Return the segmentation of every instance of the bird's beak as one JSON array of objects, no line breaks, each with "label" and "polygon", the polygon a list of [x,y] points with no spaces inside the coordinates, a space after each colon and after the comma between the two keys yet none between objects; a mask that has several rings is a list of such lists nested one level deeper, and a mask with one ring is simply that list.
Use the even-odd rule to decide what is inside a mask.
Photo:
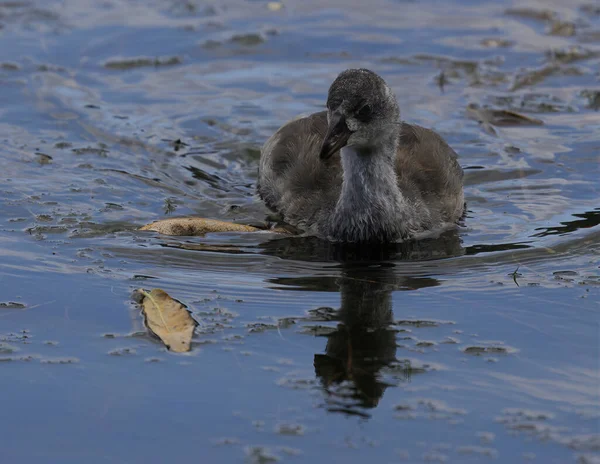
[{"label": "bird's beak", "polygon": [[348,140],[352,133],[348,128],[344,116],[334,111],[330,118],[328,129],[322,144],[320,152],[320,157],[322,160],[326,160],[347,144]]}]

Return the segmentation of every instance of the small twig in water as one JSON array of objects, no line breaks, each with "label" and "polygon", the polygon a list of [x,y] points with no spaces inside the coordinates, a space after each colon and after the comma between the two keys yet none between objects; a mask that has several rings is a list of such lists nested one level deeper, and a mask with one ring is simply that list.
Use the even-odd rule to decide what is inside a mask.
[{"label": "small twig in water", "polygon": [[508,274],[510,276],[514,279],[513,280],[517,286],[517,287],[521,287],[520,286],[517,280],[517,277],[521,277],[522,275],[521,273],[517,273],[520,267],[519,265],[512,273]]}]

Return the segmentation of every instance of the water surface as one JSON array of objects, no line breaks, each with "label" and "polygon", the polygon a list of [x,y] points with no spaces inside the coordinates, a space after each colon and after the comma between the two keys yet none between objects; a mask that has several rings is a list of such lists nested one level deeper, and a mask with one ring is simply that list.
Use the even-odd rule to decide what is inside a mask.
[{"label": "water surface", "polygon": [[[600,290],[600,81],[600,7],[591,1],[410,1],[394,0],[305,2],[137,0],[0,1],[0,352],[1,390],[0,461],[22,463],[247,462],[487,462],[594,463],[600,461]],[[269,214],[253,194],[260,146],[285,120],[322,109],[330,82],[347,67],[368,67],[383,75],[396,92],[404,119],[436,129],[456,150],[465,169],[468,212],[463,228],[436,239],[379,250],[343,250],[314,239],[282,238],[266,234],[215,234],[204,237],[163,237],[135,229],[159,218],[188,214],[258,224]],[[130,294],[139,288],[161,288],[188,305],[198,323],[192,353],[174,355],[148,334]],[[482,122],[474,107],[518,112],[543,124]]]}]

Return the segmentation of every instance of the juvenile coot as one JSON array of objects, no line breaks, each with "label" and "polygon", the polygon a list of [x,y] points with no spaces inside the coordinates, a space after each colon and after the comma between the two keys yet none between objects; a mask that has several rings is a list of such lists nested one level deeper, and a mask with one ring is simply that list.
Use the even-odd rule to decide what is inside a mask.
[{"label": "juvenile coot", "polygon": [[259,195],[268,207],[281,214],[284,221],[309,234],[336,242],[397,242],[433,231],[449,228],[461,218],[464,209],[463,171],[458,163],[456,154],[439,135],[431,130],[401,121],[399,108],[394,93],[380,76],[366,69],[350,69],[341,73],[330,87],[327,100],[327,110],[288,122],[272,135],[262,148],[257,189]]}]

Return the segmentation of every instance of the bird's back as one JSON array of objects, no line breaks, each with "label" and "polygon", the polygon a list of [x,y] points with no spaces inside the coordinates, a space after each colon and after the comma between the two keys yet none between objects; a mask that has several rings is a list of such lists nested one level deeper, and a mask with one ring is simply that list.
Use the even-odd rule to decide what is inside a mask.
[{"label": "bird's back", "polygon": [[443,222],[455,222],[461,217],[464,207],[463,184],[463,171],[458,161],[456,152],[434,131],[420,126],[401,123],[400,141],[396,159],[396,172],[401,191],[406,195],[412,195],[421,199],[430,208],[438,212]]}]

